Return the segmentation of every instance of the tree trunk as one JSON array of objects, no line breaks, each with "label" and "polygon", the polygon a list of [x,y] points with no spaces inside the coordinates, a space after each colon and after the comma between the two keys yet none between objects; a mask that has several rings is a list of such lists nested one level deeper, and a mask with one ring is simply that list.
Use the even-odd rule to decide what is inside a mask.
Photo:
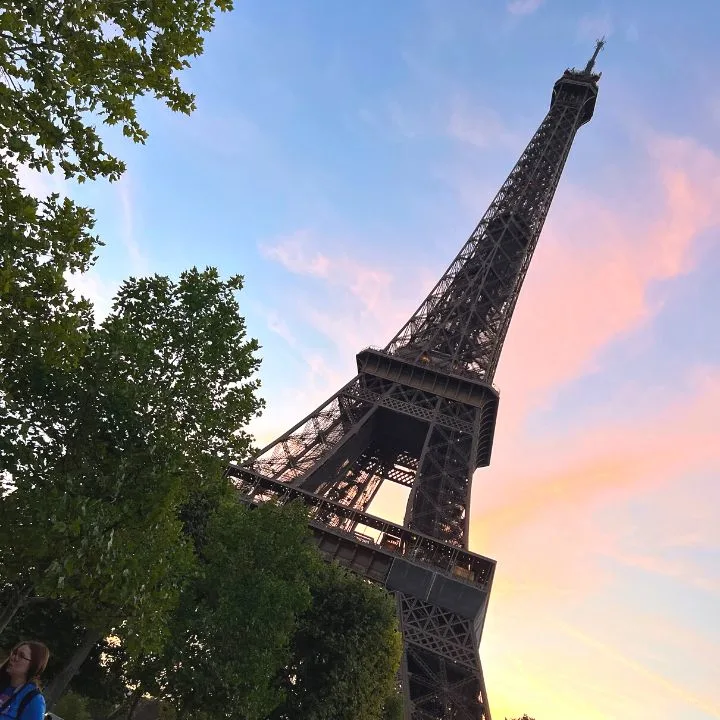
[{"label": "tree trunk", "polygon": [[26,585],[14,589],[8,601],[0,612],[0,634],[4,631],[18,610],[24,605],[28,598],[32,589],[31,585]]},{"label": "tree trunk", "polygon": [[135,697],[139,695],[141,691],[138,689],[131,694],[118,704],[118,706],[110,712],[110,714],[106,716],[104,720],[113,720],[124,713],[127,718],[127,710],[131,704],[135,701]]},{"label": "tree trunk", "polygon": [[93,648],[102,638],[103,633],[94,629],[87,629],[79,646],[78,646],[70,659],[63,668],[53,679],[44,691],[47,709],[51,711],[54,705],[64,692],[71,680],[75,676]]},{"label": "tree trunk", "polygon": [[126,718],[130,720],[134,717],[135,711],[139,702],[141,698],[142,693],[139,687],[135,692],[130,705]]},{"label": "tree trunk", "polygon": [[117,717],[126,709],[127,705],[127,701],[122,701],[116,708],[111,711],[109,715],[106,716],[105,720],[113,720]]}]

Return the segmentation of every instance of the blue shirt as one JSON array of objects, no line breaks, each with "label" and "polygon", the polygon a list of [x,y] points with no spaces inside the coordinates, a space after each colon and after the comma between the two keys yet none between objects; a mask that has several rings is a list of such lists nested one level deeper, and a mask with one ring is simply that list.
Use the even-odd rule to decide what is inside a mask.
[{"label": "blue shirt", "polygon": [[37,687],[32,683],[28,683],[18,689],[9,686],[0,690],[0,708],[4,705],[6,700],[10,697],[12,698],[9,704],[0,713],[1,720],[43,720],[46,711],[45,700],[42,694],[38,694],[33,698],[29,702],[24,709],[21,718],[17,715],[18,709],[23,697]]}]

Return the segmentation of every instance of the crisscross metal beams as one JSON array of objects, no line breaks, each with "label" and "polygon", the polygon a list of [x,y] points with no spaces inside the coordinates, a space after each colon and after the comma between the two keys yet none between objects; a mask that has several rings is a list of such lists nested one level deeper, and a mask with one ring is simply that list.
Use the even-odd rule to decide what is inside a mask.
[{"label": "crisscross metal beams", "polygon": [[386,348],[389,352],[416,360],[423,359],[448,371],[471,373],[489,382],[493,379],[502,346],[514,307],[577,129],[589,119],[588,108],[594,105],[597,88],[590,76],[567,74],[556,84],[551,109],[523,153],[471,236],[427,298]]},{"label": "crisscross metal beams", "polygon": [[[473,472],[490,461],[499,396],[492,383],[508,325],[577,129],[593,115],[599,76],[592,72],[599,47],[583,72],[567,70],[554,87],[550,110],[475,230],[425,301],[384,349],[368,348],[357,354],[358,375],[314,411],[243,466],[227,469],[244,503],[303,501],[309,510],[310,524],[322,555],[395,593],[405,648],[400,679],[405,696],[405,720],[491,720],[478,651],[495,562],[468,552],[470,493]],[[367,513],[381,484],[388,481],[411,489],[402,527]]]}]

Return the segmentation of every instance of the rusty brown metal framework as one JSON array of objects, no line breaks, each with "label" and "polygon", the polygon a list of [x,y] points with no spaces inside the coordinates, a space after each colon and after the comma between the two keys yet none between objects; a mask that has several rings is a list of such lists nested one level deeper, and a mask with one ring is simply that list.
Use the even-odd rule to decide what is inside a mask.
[{"label": "rusty brown metal framework", "polygon": [[[478,650],[496,562],[468,551],[470,491],[474,470],[489,465],[499,396],[492,382],[515,304],[577,130],[592,118],[598,90],[594,63],[604,41],[600,41],[584,70],[567,70],[554,86],[550,110],[476,228],[426,300],[384,349],[368,348],[357,355],[358,374],[322,405],[245,464],[227,469],[243,501],[253,504],[301,499],[309,509],[311,526],[323,555],[382,585],[395,594],[404,647],[401,675],[406,720],[491,720]],[[402,527],[368,514],[368,508],[383,482],[398,483],[411,489]]]}]

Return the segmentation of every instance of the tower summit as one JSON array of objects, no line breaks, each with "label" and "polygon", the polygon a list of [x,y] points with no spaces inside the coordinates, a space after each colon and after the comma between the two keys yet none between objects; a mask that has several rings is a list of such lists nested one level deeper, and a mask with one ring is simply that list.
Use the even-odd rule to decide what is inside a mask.
[{"label": "tower summit", "polygon": [[[322,554],[395,593],[404,645],[401,673],[405,720],[491,720],[478,651],[495,565],[494,561],[468,551],[470,492],[474,470],[489,465],[499,397],[492,383],[514,307],[577,130],[592,118],[598,91],[595,62],[605,40],[600,40],[584,70],[567,69],[553,87],[550,109],[470,237],[426,299],[384,349],[363,349],[357,356],[358,374],[332,397],[243,466],[231,466],[227,472],[245,503],[301,499],[309,509],[311,526]],[[407,486],[409,495],[402,527],[368,514],[369,506],[384,481]]]}]

